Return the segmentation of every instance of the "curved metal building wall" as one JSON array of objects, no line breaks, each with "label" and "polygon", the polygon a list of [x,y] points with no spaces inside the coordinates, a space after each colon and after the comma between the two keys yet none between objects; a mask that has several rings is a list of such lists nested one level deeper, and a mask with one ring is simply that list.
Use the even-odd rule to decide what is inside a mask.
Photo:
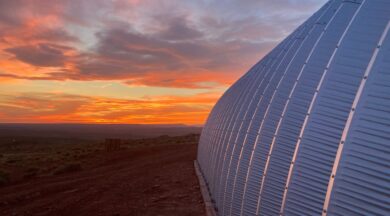
[{"label": "curved metal building wall", "polygon": [[388,215],[390,211],[390,28],[390,0],[333,0],[326,4],[237,81],[220,99],[211,112],[202,133],[198,150],[198,163],[219,215]]}]

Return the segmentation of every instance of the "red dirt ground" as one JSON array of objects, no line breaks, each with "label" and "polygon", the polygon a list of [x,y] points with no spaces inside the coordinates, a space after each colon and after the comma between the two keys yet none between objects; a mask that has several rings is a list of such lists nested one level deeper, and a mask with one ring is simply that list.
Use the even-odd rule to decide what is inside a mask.
[{"label": "red dirt ground", "polygon": [[196,144],[171,144],[162,146],[148,147],[141,147],[134,149],[125,149],[121,151],[109,153],[102,153],[92,158],[91,164],[95,164],[93,167],[72,173],[37,178],[27,181],[0,187],[0,215],[73,215],[108,215],[112,216],[133,215],[205,215],[204,207],[193,165],[193,161],[196,156]]}]

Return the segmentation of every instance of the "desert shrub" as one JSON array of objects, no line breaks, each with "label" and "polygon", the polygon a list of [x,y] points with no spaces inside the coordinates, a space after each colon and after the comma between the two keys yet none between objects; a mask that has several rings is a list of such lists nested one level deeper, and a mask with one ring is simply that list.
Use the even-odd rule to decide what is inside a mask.
[{"label": "desert shrub", "polygon": [[9,174],[7,172],[0,170],[0,186],[7,184],[9,181]]},{"label": "desert shrub", "polygon": [[33,178],[37,176],[39,171],[40,171],[39,168],[32,167],[26,170],[25,171],[24,175],[23,176],[24,179],[28,179]]},{"label": "desert shrub", "polygon": [[80,164],[78,163],[70,163],[72,164],[67,164],[63,166],[56,169],[53,173],[55,175],[57,175],[67,173],[76,172],[82,170],[82,168]]},{"label": "desert shrub", "polygon": [[16,159],[9,159],[5,162],[11,164],[18,162],[18,160]]},{"label": "desert shrub", "polygon": [[24,171],[27,173],[38,173],[39,172],[39,168],[33,167],[31,167],[27,169]]}]

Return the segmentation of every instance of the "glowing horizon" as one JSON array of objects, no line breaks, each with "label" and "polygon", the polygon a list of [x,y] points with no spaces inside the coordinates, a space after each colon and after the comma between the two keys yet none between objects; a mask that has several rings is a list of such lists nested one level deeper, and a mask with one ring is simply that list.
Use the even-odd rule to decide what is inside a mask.
[{"label": "glowing horizon", "polygon": [[199,125],[204,123],[211,108],[224,91],[282,39],[321,6],[324,1],[307,0],[299,2],[289,0],[284,2],[276,1],[238,1],[229,0],[224,2],[208,0],[200,1],[191,1],[115,0],[111,1],[99,0],[66,1],[0,0],[0,122],[15,123],[99,123],[142,124],[182,124]]}]

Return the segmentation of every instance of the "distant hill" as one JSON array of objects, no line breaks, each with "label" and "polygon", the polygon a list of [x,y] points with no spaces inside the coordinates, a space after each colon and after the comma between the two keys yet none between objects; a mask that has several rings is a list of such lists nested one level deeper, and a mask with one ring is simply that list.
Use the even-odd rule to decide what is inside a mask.
[{"label": "distant hill", "polygon": [[106,138],[117,138],[126,139],[145,138],[161,136],[161,135],[176,136],[184,135],[192,133],[200,133],[202,128],[198,126],[189,126],[177,124],[178,125],[154,125],[120,124],[20,124],[0,123],[0,138],[16,138],[29,137],[52,138],[72,138],[83,139],[100,140]]}]

